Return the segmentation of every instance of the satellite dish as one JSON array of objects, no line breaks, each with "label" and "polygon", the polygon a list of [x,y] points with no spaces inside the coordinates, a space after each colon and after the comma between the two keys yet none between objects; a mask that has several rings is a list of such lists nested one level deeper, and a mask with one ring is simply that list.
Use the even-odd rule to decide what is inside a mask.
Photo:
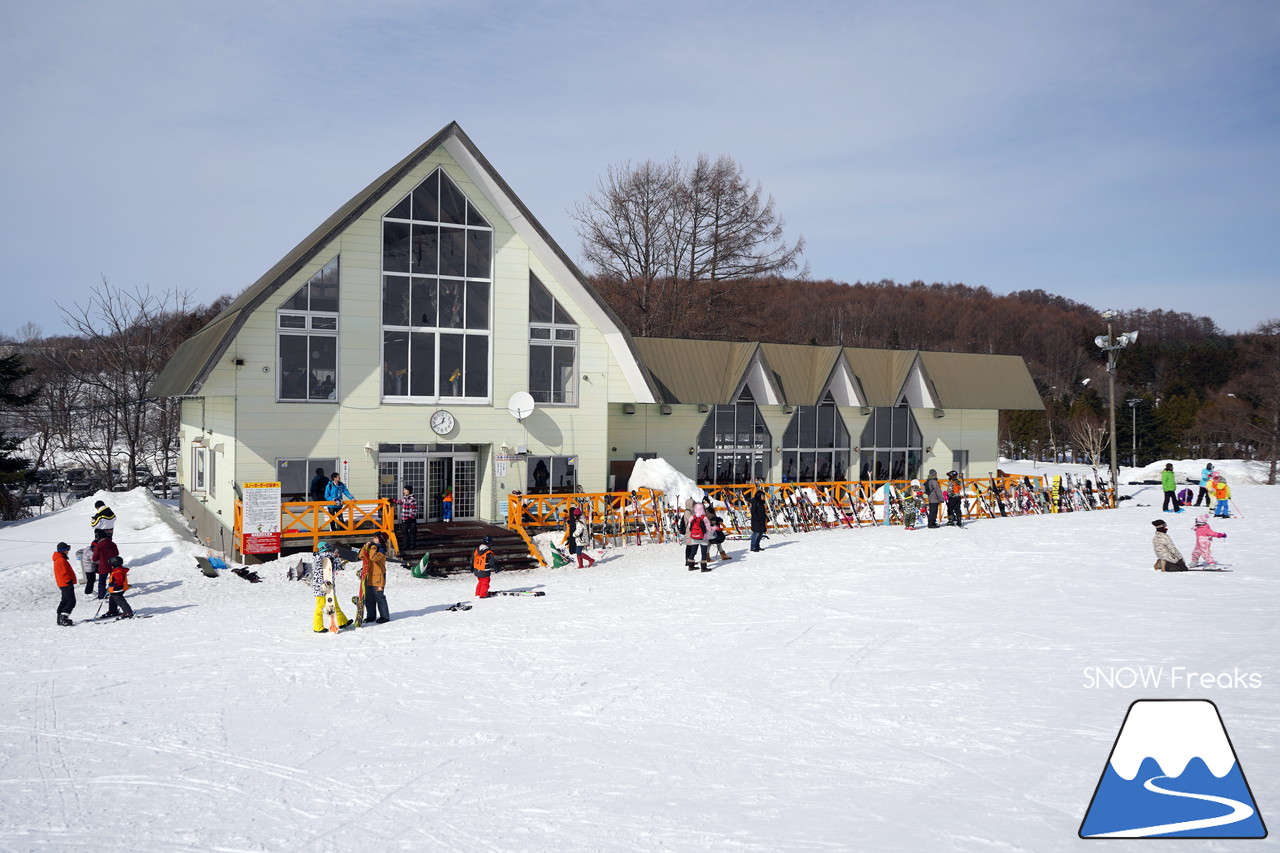
[{"label": "satellite dish", "polygon": [[522,421],[530,415],[535,409],[535,402],[532,396],[526,392],[523,391],[514,393],[509,399],[508,404],[508,409],[511,415],[519,421]]}]

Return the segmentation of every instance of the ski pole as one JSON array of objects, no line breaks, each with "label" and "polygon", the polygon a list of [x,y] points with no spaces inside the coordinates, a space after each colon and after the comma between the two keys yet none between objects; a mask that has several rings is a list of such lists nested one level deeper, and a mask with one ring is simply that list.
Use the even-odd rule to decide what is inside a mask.
[{"label": "ski pole", "polygon": [[1233,498],[1229,500],[1228,505],[1232,513],[1242,519],[1246,516],[1239,510],[1237,501]]}]

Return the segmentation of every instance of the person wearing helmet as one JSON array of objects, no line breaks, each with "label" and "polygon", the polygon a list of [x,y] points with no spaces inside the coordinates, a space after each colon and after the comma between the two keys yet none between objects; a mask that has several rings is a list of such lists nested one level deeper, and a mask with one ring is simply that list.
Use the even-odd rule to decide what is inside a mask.
[{"label": "person wearing helmet", "polygon": [[123,560],[118,554],[109,558],[107,562],[110,572],[108,584],[109,602],[108,610],[103,618],[132,618],[134,614],[130,605],[125,599],[124,594],[129,587],[127,580],[128,569],[124,564]]},{"label": "person wearing helmet", "polygon": [[101,600],[107,597],[109,582],[111,572],[110,559],[119,556],[119,550],[112,537],[108,536],[97,540],[94,552],[97,562],[97,567],[96,571],[98,583],[97,598]]},{"label": "person wearing helmet", "polygon": [[486,598],[490,595],[489,590],[492,573],[499,571],[493,559],[492,542],[492,537],[485,534],[472,556],[472,569],[478,580],[475,591],[476,597]]},{"label": "person wearing helmet", "polygon": [[[317,550],[311,561],[310,575],[315,603],[313,618],[313,632],[318,633],[327,633],[325,622],[325,614],[327,594],[324,572],[324,561],[329,560],[335,573],[342,568],[343,563],[336,550],[327,541],[319,541],[317,545]],[[335,615],[339,629],[345,629],[354,625],[354,621],[350,620],[343,612],[338,602],[338,598],[335,593],[333,597]]]},{"label": "person wearing helmet", "polygon": [[75,589],[78,583],[75,573],[67,556],[71,546],[64,542],[59,542],[53,555],[55,581],[61,593],[61,599],[56,612],[58,626],[70,626],[74,624],[69,615],[76,605]]},{"label": "person wearing helmet", "polygon": [[947,526],[962,527],[962,503],[964,487],[957,471],[948,471],[948,482],[946,490]]}]

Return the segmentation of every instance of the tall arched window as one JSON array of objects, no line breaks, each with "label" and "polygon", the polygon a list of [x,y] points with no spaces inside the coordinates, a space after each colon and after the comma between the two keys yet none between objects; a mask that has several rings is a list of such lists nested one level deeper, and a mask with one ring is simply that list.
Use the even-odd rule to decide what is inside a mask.
[{"label": "tall arched window", "polygon": [[847,476],[850,443],[848,431],[829,392],[818,406],[797,406],[783,437],[782,478],[784,482],[813,482],[844,481]]},{"label": "tall arched window", "polygon": [[909,407],[904,404],[896,407],[876,407],[867,422],[860,439],[860,480],[910,479],[918,476],[923,453],[922,434]]},{"label": "tall arched window", "polygon": [[771,465],[771,436],[748,388],[744,387],[736,403],[732,405],[714,405],[698,436],[697,455],[697,480],[699,484],[723,484],[746,483],[754,479],[766,479]]}]

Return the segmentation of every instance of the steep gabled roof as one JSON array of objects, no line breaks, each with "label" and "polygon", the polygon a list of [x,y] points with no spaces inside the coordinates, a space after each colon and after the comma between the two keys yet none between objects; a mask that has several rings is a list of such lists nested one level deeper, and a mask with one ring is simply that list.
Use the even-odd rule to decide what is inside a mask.
[{"label": "steep gabled roof", "polygon": [[759,348],[759,344],[753,343],[667,338],[652,338],[636,337],[633,341],[642,362],[657,384],[662,402],[681,403],[727,404],[732,402]]},{"label": "steep gabled roof", "polygon": [[636,363],[634,347],[628,331],[575,265],[456,123],[452,122],[344,204],[245,291],[238,295],[221,314],[179,347],[150,389],[152,396],[185,396],[197,394],[247,318],[326,246],[438,148],[443,147],[466,169],[468,157],[478,170],[477,183],[499,196],[497,202],[517,230],[527,227],[555,256],[546,260],[560,264],[568,276],[586,292],[593,304],[583,308],[588,309],[613,350],[637,397],[656,399],[656,390]]},{"label": "steep gabled roof", "polygon": [[897,405],[905,383],[916,360],[917,350],[882,350],[845,347],[844,353],[867,398],[866,405],[877,407],[891,407]]},{"label": "steep gabled roof", "polygon": [[920,359],[939,396],[939,403],[942,408],[1020,410],[1042,410],[1043,402],[1021,356],[956,353],[921,352]]},{"label": "steep gabled roof", "polygon": [[841,348],[833,346],[814,346],[783,344],[761,343],[761,350],[778,377],[783,390],[786,403],[792,405],[816,405],[825,389],[837,362],[842,356]]}]

